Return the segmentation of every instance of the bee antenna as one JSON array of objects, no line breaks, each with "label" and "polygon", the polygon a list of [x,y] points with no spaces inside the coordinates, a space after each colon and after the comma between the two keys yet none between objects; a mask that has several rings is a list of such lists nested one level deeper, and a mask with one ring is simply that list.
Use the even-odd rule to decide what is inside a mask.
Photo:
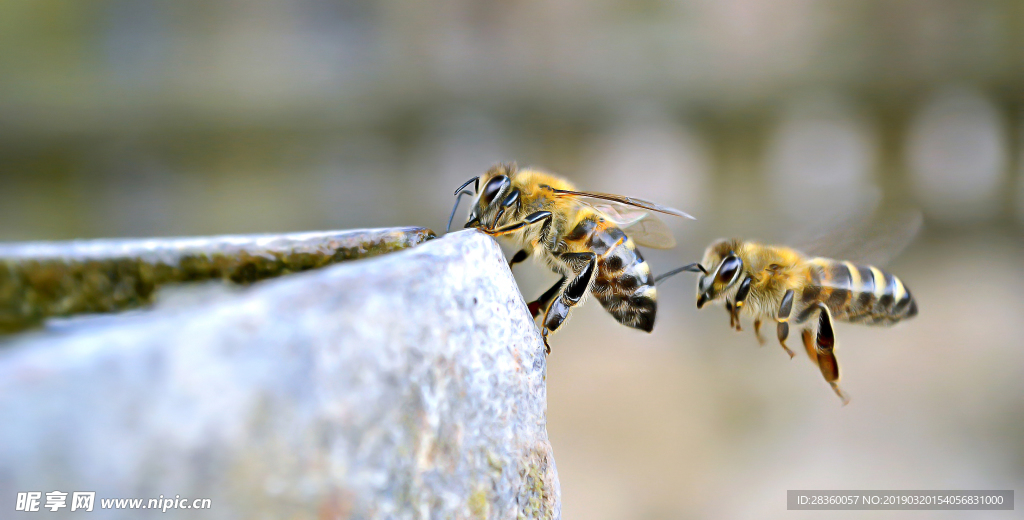
[{"label": "bee antenna", "polygon": [[655,285],[659,284],[666,279],[684,271],[693,272],[699,272],[706,275],[707,271],[698,261],[670,271],[660,275],[655,278]]},{"label": "bee antenna", "polygon": [[467,188],[469,184],[474,183],[474,192],[477,192],[479,187],[479,176],[477,176],[468,180],[464,183],[455,191],[454,195],[457,196]]},{"label": "bee antenna", "polygon": [[467,189],[470,184],[474,182],[474,193],[478,191],[479,177],[474,177],[463,184],[455,191],[456,200],[446,228],[446,233],[450,232],[450,228],[456,212],[461,200],[462,196],[470,194]]}]

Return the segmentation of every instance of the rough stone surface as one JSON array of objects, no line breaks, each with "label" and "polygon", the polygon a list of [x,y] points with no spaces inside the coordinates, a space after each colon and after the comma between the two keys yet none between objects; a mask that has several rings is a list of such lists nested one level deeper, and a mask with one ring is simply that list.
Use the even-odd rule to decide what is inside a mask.
[{"label": "rough stone surface", "polygon": [[[559,486],[546,428],[545,356],[541,339],[496,243],[476,231],[464,231],[397,253],[261,282],[194,307],[147,310],[7,337],[0,359],[0,511],[19,517],[80,518],[81,511],[14,513],[17,492],[36,491],[51,492],[96,491],[96,506],[89,518],[318,518],[559,518]],[[103,498],[155,498],[160,497],[211,498],[211,510],[128,511],[99,509]]]},{"label": "rough stone surface", "polygon": [[221,279],[239,283],[247,283],[344,261],[368,257],[412,247],[434,237],[433,231],[421,228],[393,228],[284,234],[85,241],[0,244],[0,332],[23,330],[49,317],[123,310],[150,304],[156,288],[171,283]]}]

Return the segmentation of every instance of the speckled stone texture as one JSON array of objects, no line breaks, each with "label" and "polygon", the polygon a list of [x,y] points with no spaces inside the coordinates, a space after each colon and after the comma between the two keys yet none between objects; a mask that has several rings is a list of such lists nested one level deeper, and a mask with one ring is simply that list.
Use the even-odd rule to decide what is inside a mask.
[{"label": "speckled stone texture", "polygon": [[[261,282],[192,307],[142,311],[9,337],[0,353],[0,503],[1,516],[61,518],[139,518],[298,519],[559,518],[560,496],[556,470],[546,431],[545,355],[541,339],[496,243],[476,231],[462,231],[404,251]],[[96,491],[95,511],[14,513],[17,492],[57,491]],[[99,510],[102,498],[155,498],[161,495],[212,499],[212,509],[153,511]]]}]

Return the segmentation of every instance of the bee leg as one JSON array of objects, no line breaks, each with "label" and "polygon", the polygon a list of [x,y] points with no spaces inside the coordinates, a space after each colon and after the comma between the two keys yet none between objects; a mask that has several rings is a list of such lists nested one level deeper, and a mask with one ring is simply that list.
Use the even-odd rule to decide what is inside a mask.
[{"label": "bee leg", "polygon": [[794,352],[786,346],[785,342],[788,337],[789,331],[789,321],[793,306],[794,290],[787,290],[782,299],[776,320],[777,322],[777,335],[781,346],[789,355],[791,359],[795,356]]},{"label": "bee leg", "polygon": [[726,299],[725,303],[725,307],[729,315],[730,321],[730,329],[734,329],[736,327],[735,322],[736,316],[734,312],[733,303]]},{"label": "bee leg", "polygon": [[754,330],[755,336],[760,345],[763,346],[765,342],[764,337],[760,334],[760,329],[762,322],[759,318],[754,321]]},{"label": "bee leg", "polygon": [[589,288],[596,271],[596,254],[589,252],[579,252],[577,253],[566,253],[559,255],[574,272],[575,276],[562,286],[560,291],[545,313],[542,332],[545,338],[550,332],[554,332],[566,319],[572,307],[579,304]]},{"label": "bee leg", "polygon": [[[838,377],[838,366],[835,360],[835,356],[830,354],[825,357],[819,357],[819,348],[817,347],[814,333],[809,329],[802,329],[802,340],[809,358],[822,372],[826,380],[843,401],[844,405],[848,402],[848,398],[839,390],[837,385]],[[830,377],[835,377],[831,381]]]},{"label": "bee leg", "polygon": [[835,342],[833,326],[829,310],[824,304],[818,303],[819,312],[815,351],[817,356],[817,363],[825,379],[842,401],[844,405],[849,403],[849,397],[839,388],[838,383],[840,377],[838,364],[834,352]]},{"label": "bee leg", "polygon": [[529,257],[530,253],[525,249],[521,249],[515,254],[509,262],[509,268],[511,269],[515,264],[520,263],[524,261]]},{"label": "bee leg", "polygon": [[789,324],[786,322],[781,322],[777,324],[777,335],[781,346],[791,358],[795,357],[795,353],[787,346],[785,342],[788,337],[789,331]]},{"label": "bee leg", "polygon": [[742,331],[741,323],[739,313],[745,302],[745,300],[749,294],[750,287],[752,279],[749,275],[742,280],[737,291],[731,312],[734,314],[735,328],[738,331]]},{"label": "bee leg", "polygon": [[507,208],[511,207],[512,205],[516,205],[517,209],[521,207],[520,190],[513,188],[503,201],[490,227],[492,228],[497,225]]},{"label": "bee leg", "polygon": [[536,300],[528,304],[528,307],[533,317],[536,318],[542,310],[546,312],[547,310],[565,282],[566,278],[563,276],[551,287],[547,290]]},{"label": "bee leg", "polygon": [[538,211],[526,216],[523,221],[505,226],[497,229],[477,228],[481,231],[491,236],[499,236],[511,233],[517,231],[522,228],[542,221],[549,222],[552,217],[552,213],[548,211]]},{"label": "bee leg", "polygon": [[816,349],[814,342],[814,336],[811,330],[807,329],[802,329],[802,338],[805,349],[810,360],[816,365],[818,364]]}]

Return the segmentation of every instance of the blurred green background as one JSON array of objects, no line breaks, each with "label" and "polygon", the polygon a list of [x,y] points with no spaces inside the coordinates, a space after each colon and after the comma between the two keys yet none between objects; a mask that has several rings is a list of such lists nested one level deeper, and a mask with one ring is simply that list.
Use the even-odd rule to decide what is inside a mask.
[{"label": "blurred green background", "polygon": [[[698,222],[671,222],[681,241],[676,251],[647,254],[656,273],[698,259],[709,240],[721,236],[778,238],[861,212],[881,193],[882,209],[921,208],[927,218],[924,234],[890,266],[913,289],[921,316],[892,330],[838,325],[839,358],[852,403],[844,408],[803,356],[792,361],[772,342],[760,349],[750,332],[732,333],[722,309],[694,310],[693,279],[676,279],[661,288],[658,329],[650,336],[619,326],[594,303],[584,306],[554,340],[549,365],[549,426],[562,484],[565,518],[821,518],[821,513],[785,511],[786,489],[1022,489],[1024,481],[1024,344],[1017,329],[1024,312],[1022,264],[1024,213],[1024,3],[1011,0],[693,0],[501,2],[361,0],[11,1],[0,2],[0,241],[113,236],[161,236],[414,225],[443,230],[455,187],[499,160],[542,167],[568,176],[582,188],[650,198],[695,214]],[[540,293],[554,276],[529,263],[515,270],[528,299]],[[947,512],[945,518],[1006,518],[1006,512]],[[872,512],[870,518],[903,518],[899,512]],[[864,514],[837,512],[827,517],[858,518]]]}]

